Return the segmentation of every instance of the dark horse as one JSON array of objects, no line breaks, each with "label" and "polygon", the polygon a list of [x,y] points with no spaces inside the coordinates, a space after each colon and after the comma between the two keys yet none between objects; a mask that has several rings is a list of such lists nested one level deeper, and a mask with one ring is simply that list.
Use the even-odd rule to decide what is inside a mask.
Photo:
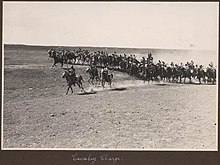
[{"label": "dark horse", "polygon": [[154,73],[152,68],[146,67],[143,74],[144,74],[144,84],[146,80],[147,82],[148,80],[148,85],[150,82],[150,80],[153,82]]},{"label": "dark horse", "polygon": [[197,74],[197,78],[198,78],[200,85],[202,83],[201,81],[203,78],[203,82],[205,79],[206,73],[202,67],[202,64],[198,69]]},{"label": "dark horse", "polygon": [[207,68],[206,73],[207,79],[208,77],[208,82],[212,82],[212,84],[216,83],[216,69],[211,68]]},{"label": "dark horse", "polygon": [[105,85],[105,81],[106,83],[107,81],[110,86],[111,87],[113,76],[113,74],[108,74],[107,72],[103,72],[101,75],[101,82],[103,89]]},{"label": "dark horse", "polygon": [[[193,68],[183,68],[181,69],[182,73],[182,77],[181,75],[180,79],[184,78],[184,84],[187,77],[189,79],[189,83],[192,83],[192,78],[196,76],[196,70]],[[181,80],[180,81],[181,83]]]},{"label": "dark horse", "polygon": [[94,84],[93,82],[95,78],[96,82],[97,85],[98,81],[99,83],[101,79],[99,75],[98,70],[97,68],[90,68],[92,67],[86,69],[86,73],[89,73],[89,78],[88,82],[92,84],[93,86]]},{"label": "dark horse", "polygon": [[69,75],[71,74],[67,71],[65,71],[62,76],[62,78],[66,78],[67,84],[68,86],[66,94],[67,95],[70,88],[73,94],[72,84],[73,85],[75,86],[77,84],[81,90],[82,91],[84,91],[84,88],[82,86],[82,81],[84,81],[81,75],[77,76],[75,76]]},{"label": "dark horse", "polygon": [[66,57],[67,61],[67,63],[72,63],[73,59],[75,61],[73,62],[75,65],[76,61],[76,60],[78,56],[79,55],[75,55],[77,54],[72,51],[68,51],[63,55]]},{"label": "dark horse", "polygon": [[60,57],[55,50],[50,49],[48,52],[49,57],[54,59],[54,63],[53,63],[52,67],[56,66],[57,63],[61,63],[61,69],[63,66],[64,61],[63,56]]}]

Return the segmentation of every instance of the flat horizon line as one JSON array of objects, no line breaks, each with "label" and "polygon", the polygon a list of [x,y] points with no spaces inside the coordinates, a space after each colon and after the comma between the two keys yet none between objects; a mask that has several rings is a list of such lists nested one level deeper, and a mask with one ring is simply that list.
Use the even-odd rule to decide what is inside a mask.
[{"label": "flat horizon line", "polygon": [[193,51],[193,50],[196,51],[216,51],[218,50],[210,49],[199,49],[193,48],[195,49],[185,48],[167,48],[151,47],[128,47],[112,46],[102,46],[86,45],[48,45],[44,44],[46,45],[36,44],[31,44],[15,43],[5,43],[2,45],[6,46],[4,45],[15,46],[25,46],[42,47],[83,47],[100,48],[111,48],[128,49],[145,49],[162,50],[178,50]]}]

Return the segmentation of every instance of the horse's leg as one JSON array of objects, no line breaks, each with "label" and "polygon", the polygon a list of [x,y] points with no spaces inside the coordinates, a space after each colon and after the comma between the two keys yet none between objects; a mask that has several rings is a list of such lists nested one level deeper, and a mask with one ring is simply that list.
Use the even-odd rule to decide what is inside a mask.
[{"label": "horse's leg", "polygon": [[175,76],[175,83],[178,83],[178,76]]},{"label": "horse's leg", "polygon": [[79,82],[81,88],[85,93],[85,91],[82,85],[82,82]]},{"label": "horse's leg", "polygon": [[180,76],[180,85],[182,82],[182,76]]},{"label": "horse's leg", "polygon": [[98,83],[98,77],[95,77],[95,85],[99,84]]},{"label": "horse's leg", "polygon": [[52,66],[52,67],[56,66],[56,62],[54,62]]},{"label": "horse's leg", "polygon": [[90,83],[91,78],[89,78],[88,82],[90,85],[91,81]]},{"label": "horse's leg", "polygon": [[96,84],[94,85],[98,85],[99,80],[97,76],[95,79],[96,80]]},{"label": "horse's leg", "polygon": [[177,76],[176,80],[177,78],[176,83],[179,83],[179,76]]},{"label": "horse's leg", "polygon": [[199,75],[198,79],[200,84],[201,84],[201,77]]},{"label": "horse's leg", "polygon": [[212,84],[214,84],[215,80],[216,79],[212,78]]},{"label": "horse's leg", "polygon": [[175,79],[173,75],[172,78],[172,83],[173,83]]},{"label": "horse's leg", "polygon": [[83,87],[82,88],[82,83],[78,82],[77,83],[78,87],[82,90],[80,91],[85,91]]},{"label": "horse's leg", "polygon": [[112,81],[110,79],[109,83],[111,89],[112,86]]},{"label": "horse's leg", "polygon": [[143,82],[144,84],[146,80],[146,76],[144,76],[144,82]]},{"label": "horse's leg", "polygon": [[101,78],[99,78],[98,84],[101,85]]},{"label": "horse's leg", "polygon": [[80,85],[80,83],[77,83],[78,86],[81,90],[82,92],[82,89]]},{"label": "horse's leg", "polygon": [[94,77],[91,81],[91,84],[94,85],[94,81],[93,83],[94,79]]},{"label": "horse's leg", "polygon": [[97,85],[98,81],[97,82],[97,77],[95,77],[95,85]]},{"label": "horse's leg", "polygon": [[106,81],[102,80],[101,84],[104,89],[105,82]]},{"label": "horse's leg", "polygon": [[70,87],[68,86],[66,94],[67,95]]},{"label": "horse's leg", "polygon": [[73,92],[72,86],[71,85],[70,87],[72,94]]},{"label": "horse's leg", "polygon": [[98,85],[102,84],[101,83],[101,79],[102,78],[98,77]]}]

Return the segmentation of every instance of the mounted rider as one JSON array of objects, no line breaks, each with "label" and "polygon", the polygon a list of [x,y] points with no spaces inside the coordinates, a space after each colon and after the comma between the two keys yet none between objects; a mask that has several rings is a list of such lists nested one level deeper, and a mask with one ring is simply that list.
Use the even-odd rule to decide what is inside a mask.
[{"label": "mounted rider", "polygon": [[92,72],[94,77],[98,76],[98,70],[95,64],[96,63],[91,63],[90,68],[91,72],[91,74]]},{"label": "mounted rider", "polygon": [[214,70],[214,67],[212,62],[210,62],[209,67],[211,70]]},{"label": "mounted rider", "polygon": [[190,70],[191,69],[194,69],[195,65],[194,67],[194,61],[192,59],[191,61],[188,65]]},{"label": "mounted rider", "polygon": [[182,62],[181,62],[179,67],[182,69],[183,67],[184,69],[184,66]]},{"label": "mounted rider", "polygon": [[107,80],[108,74],[108,66],[107,65],[101,69],[101,71],[102,79],[103,79]]},{"label": "mounted rider", "polygon": [[56,50],[52,49],[48,50],[49,57],[51,57],[52,58],[56,56]]},{"label": "mounted rider", "polygon": [[148,55],[147,61],[150,63],[153,63],[153,57],[151,51]]},{"label": "mounted rider", "polygon": [[150,65],[151,67],[153,63],[153,59],[151,51],[148,55],[147,60],[147,64],[148,68]]},{"label": "mounted rider", "polygon": [[141,63],[144,68],[146,63],[145,57],[142,57]]},{"label": "mounted rider", "polygon": [[170,65],[173,71],[174,68],[174,63],[172,61]]},{"label": "mounted rider", "polygon": [[142,74],[145,75],[146,73],[146,69],[145,64],[146,66],[146,61],[145,57],[142,57],[141,63],[142,69]]},{"label": "mounted rider", "polygon": [[[72,64],[71,68],[68,69],[69,74],[72,80],[75,80],[76,78],[75,68],[74,68]],[[74,85],[75,87],[75,84]]]}]

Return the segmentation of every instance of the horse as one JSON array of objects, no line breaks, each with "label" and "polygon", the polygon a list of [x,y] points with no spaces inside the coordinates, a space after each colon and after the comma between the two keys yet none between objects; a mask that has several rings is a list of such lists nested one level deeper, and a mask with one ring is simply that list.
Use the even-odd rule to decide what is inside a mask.
[{"label": "horse", "polygon": [[208,77],[208,82],[212,82],[213,85],[216,81],[216,69],[211,68],[207,68],[206,73],[207,79]]},{"label": "horse", "polygon": [[[77,55],[72,51],[67,51],[65,54],[66,57],[68,61],[67,63],[72,63],[72,61],[75,65],[76,61],[77,58],[79,56]],[[73,61],[74,59],[74,63]]]},{"label": "horse", "polygon": [[138,68],[136,64],[135,64],[131,66],[129,70],[129,74],[132,76],[135,75],[133,76],[137,76],[138,72]]},{"label": "horse", "polygon": [[102,72],[101,75],[101,84],[104,89],[105,83],[106,82],[108,82],[109,86],[110,84],[110,89],[111,87],[113,76],[113,74],[109,74],[106,72]]},{"label": "horse", "polygon": [[90,67],[86,69],[86,73],[89,73],[89,78],[88,82],[92,84],[93,86],[94,84],[93,82],[95,78],[96,81],[96,84],[101,81],[101,79],[99,75],[98,70],[97,68],[92,68]]},{"label": "horse", "polygon": [[163,68],[165,69],[165,77],[168,82],[171,82],[171,77],[172,79],[173,72],[172,68],[168,66],[168,67]]},{"label": "horse", "polygon": [[49,57],[54,59],[54,63],[53,63],[52,67],[56,66],[57,63],[61,63],[61,69],[63,66],[64,60],[62,56],[60,57],[55,50],[50,49],[48,52]]},{"label": "horse", "polygon": [[201,65],[198,69],[196,77],[198,78],[200,85],[202,82],[201,81],[202,79],[205,80],[206,73],[204,69],[203,69]]},{"label": "horse", "polygon": [[82,91],[84,91],[84,88],[82,86],[82,80],[84,83],[84,81],[81,75],[75,76],[69,75],[71,74],[67,71],[66,71],[62,74],[62,78],[66,78],[68,88],[67,89],[66,95],[67,95],[70,88],[73,94],[72,84],[73,85],[75,86],[77,84],[81,90]]},{"label": "horse", "polygon": [[196,73],[196,70],[193,68],[182,68],[182,74],[181,79],[184,78],[184,84],[187,77],[189,79],[189,83],[192,83],[192,78],[195,77]]},{"label": "horse", "polygon": [[144,79],[144,84],[146,80],[147,82],[148,80],[148,85],[150,83],[150,79],[153,83],[154,73],[154,72],[153,68],[146,67],[143,73]]},{"label": "horse", "polygon": [[176,81],[174,82],[178,83],[182,83],[182,80],[183,72],[182,68],[176,65],[173,69],[172,72],[172,82]]}]

